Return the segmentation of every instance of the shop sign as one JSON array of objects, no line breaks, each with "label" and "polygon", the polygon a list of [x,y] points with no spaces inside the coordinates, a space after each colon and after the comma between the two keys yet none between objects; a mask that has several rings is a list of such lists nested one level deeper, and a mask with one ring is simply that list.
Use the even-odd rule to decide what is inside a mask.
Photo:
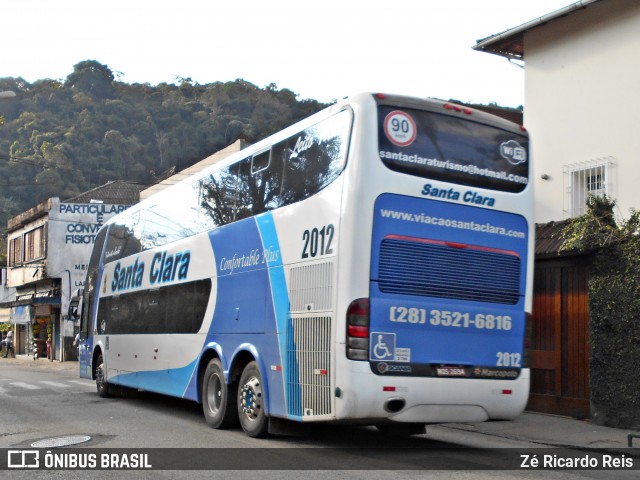
[{"label": "shop sign", "polygon": [[35,316],[46,316],[51,315],[52,310],[52,306],[49,304],[45,304],[47,305],[36,305],[35,308]]},{"label": "shop sign", "polygon": [[15,324],[26,324],[31,323],[31,305],[25,305],[23,306],[17,306],[11,308],[11,322]]}]

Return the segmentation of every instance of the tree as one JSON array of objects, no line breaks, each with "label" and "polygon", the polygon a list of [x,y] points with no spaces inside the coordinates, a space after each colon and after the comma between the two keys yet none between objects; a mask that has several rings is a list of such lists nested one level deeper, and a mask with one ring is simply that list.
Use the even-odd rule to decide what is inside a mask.
[{"label": "tree", "polygon": [[616,201],[605,196],[591,196],[587,201],[587,213],[581,216],[572,219],[562,233],[563,239],[562,249],[586,252],[621,242],[638,233],[640,211],[633,211],[629,219],[618,225],[613,214]]},{"label": "tree", "polygon": [[79,63],[74,66],[74,71],[66,78],[65,86],[72,89],[89,93],[97,97],[104,98],[109,98],[113,93],[113,83],[115,78],[113,72],[106,66],[94,60],[87,60]]},{"label": "tree", "polygon": [[570,220],[563,233],[565,248],[590,253],[589,298],[589,334],[590,354],[589,363],[592,418],[596,424],[622,428],[640,428],[640,379],[635,369],[640,362],[640,321],[640,233],[640,211],[632,210],[628,220],[616,222],[613,213],[614,201],[604,197],[591,197],[587,204],[587,214]]}]

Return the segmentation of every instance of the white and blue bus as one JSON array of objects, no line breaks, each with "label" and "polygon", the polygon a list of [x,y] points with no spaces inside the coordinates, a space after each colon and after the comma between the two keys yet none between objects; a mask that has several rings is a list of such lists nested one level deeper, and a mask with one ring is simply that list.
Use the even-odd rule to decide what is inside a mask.
[{"label": "white and blue bus", "polygon": [[239,423],[248,435],[258,437],[287,422],[353,422],[404,433],[424,432],[424,424],[511,419],[522,413],[528,398],[529,380],[524,341],[531,304],[533,224],[527,133],[522,127],[483,112],[440,101],[379,94],[361,94],[342,101],[244,150],[145,200],[108,221],[97,236],[82,297],[80,365],[81,377],[95,379],[100,396],[107,396],[126,386],[201,402],[207,423],[218,429]]}]

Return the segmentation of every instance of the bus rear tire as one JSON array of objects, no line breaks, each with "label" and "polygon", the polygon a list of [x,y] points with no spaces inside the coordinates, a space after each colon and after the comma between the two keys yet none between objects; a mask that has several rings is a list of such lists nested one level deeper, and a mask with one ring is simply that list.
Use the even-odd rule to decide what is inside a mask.
[{"label": "bus rear tire", "polygon": [[244,432],[249,436],[255,438],[265,437],[268,433],[268,420],[264,408],[264,393],[261,375],[258,366],[254,360],[245,367],[240,378],[237,396],[238,401],[237,406],[239,420]]},{"label": "bus rear tire", "polygon": [[226,384],[222,364],[219,359],[215,358],[210,361],[204,373],[201,391],[203,412],[207,423],[210,427],[219,429],[228,428],[234,425],[237,420],[237,413],[235,400],[237,383]]},{"label": "bus rear tire", "polygon": [[98,395],[102,398],[107,398],[113,395],[113,389],[111,385],[105,380],[105,375],[104,368],[105,370],[104,362],[102,354],[97,357],[95,377],[97,391]]}]

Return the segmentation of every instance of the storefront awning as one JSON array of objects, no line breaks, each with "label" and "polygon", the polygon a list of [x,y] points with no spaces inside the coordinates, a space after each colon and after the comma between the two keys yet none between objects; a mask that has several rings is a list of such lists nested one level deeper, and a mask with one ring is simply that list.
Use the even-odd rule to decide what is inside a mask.
[{"label": "storefront awning", "polygon": [[32,300],[31,303],[35,305],[44,304],[48,304],[59,305],[61,302],[61,297],[57,296],[58,297],[37,297]]},{"label": "storefront awning", "polygon": [[49,304],[58,305],[61,303],[61,299],[60,295],[55,297],[31,297],[27,299],[19,299],[11,302],[7,302],[0,304],[0,308],[11,308],[19,306],[33,305],[44,304]]}]

